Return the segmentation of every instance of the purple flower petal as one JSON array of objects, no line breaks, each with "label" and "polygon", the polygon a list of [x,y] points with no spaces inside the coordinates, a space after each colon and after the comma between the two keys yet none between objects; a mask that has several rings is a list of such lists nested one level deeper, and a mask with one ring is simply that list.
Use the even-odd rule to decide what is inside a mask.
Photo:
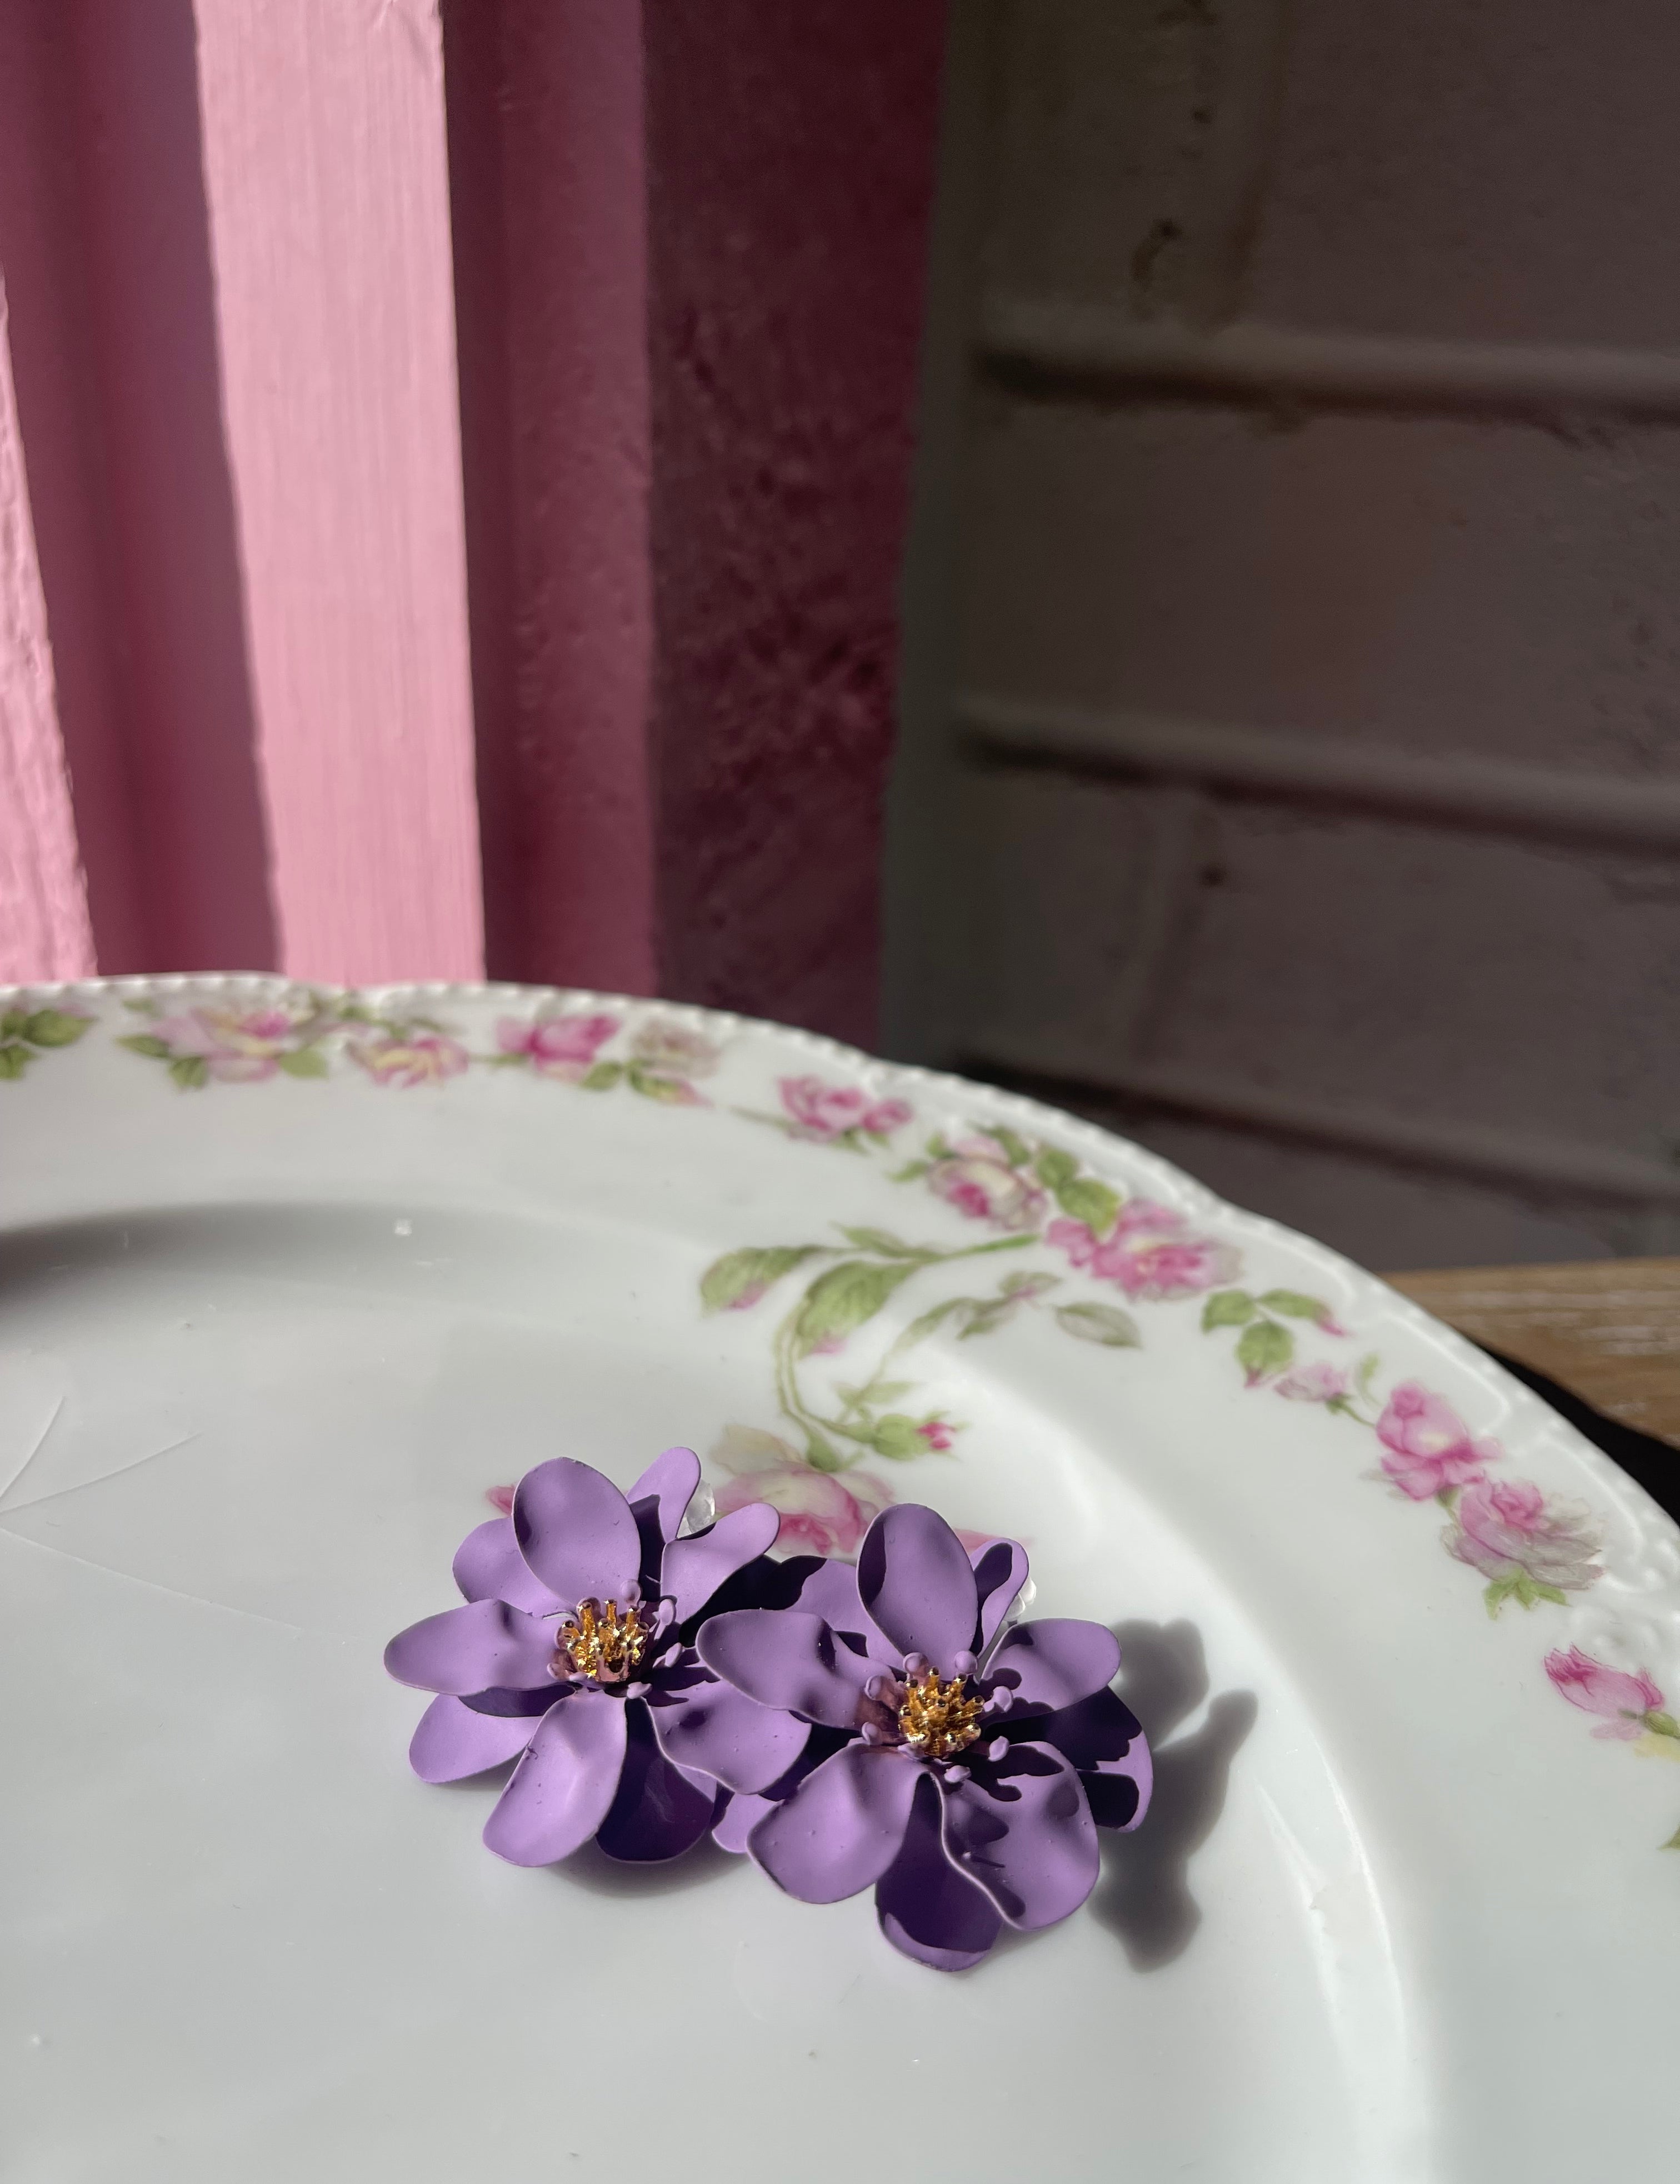
[{"label": "purple flower petal", "polygon": [[648,1706],[659,1747],[674,1764],[698,1770],[738,1792],[760,1792],[774,1782],[796,1761],[809,1737],[809,1725],[788,1713],[764,1707],[727,1683],[713,1677],[671,1702],[661,1703],[656,1692]]},{"label": "purple flower petal", "polygon": [[552,1614],[576,1602],[562,1602],[536,1578],[519,1550],[510,1517],[491,1518],[470,1533],[455,1556],[453,1568],[457,1585],[467,1602],[498,1598],[535,1615]]},{"label": "purple flower petal", "polygon": [[937,1970],[965,1970],[986,1956],[1000,1930],[1001,1919],[989,1897],[952,1867],[942,1845],[940,1796],[932,1777],[923,1773],[899,1854],[876,1886],[877,1919],[887,1938],[903,1953]]},{"label": "purple flower petal", "polygon": [[805,1581],[798,1595],[798,1608],[821,1616],[834,1631],[859,1638],[878,1666],[897,1668],[903,1657],[881,1633],[863,1608],[854,1565],[832,1558],[824,1562]]},{"label": "purple flower petal", "polygon": [[828,1759],[753,1830],[748,1847],[755,1861],[787,1892],[808,1903],[830,1903],[851,1896],[878,1879],[899,1852],[921,1769],[904,1755],[851,1742]]},{"label": "purple flower petal", "polygon": [[401,1683],[437,1692],[467,1696],[492,1685],[541,1686],[554,1648],[554,1628],[498,1599],[485,1599],[444,1612],[412,1625],[391,1641],[383,1656],[387,1672]]},{"label": "purple flower petal", "polygon": [[630,1487],[626,1497],[632,1507],[650,1497],[657,1502],[657,1524],[659,1538],[667,1542],[674,1540],[700,1479],[700,1462],[693,1450],[675,1446],[664,1451]]},{"label": "purple flower petal", "polygon": [[778,1513],[766,1503],[753,1503],[724,1516],[704,1532],[675,1541],[665,1549],[660,1591],[675,1602],[676,1619],[681,1623],[699,1610],[726,1580],[774,1544],[781,1524]]},{"label": "purple flower petal", "polygon": [[1072,1707],[1032,1723],[1033,1739],[1059,1749],[1078,1772],[1096,1825],[1126,1831],[1136,1827],[1147,1812],[1152,1789],[1152,1758],[1147,1739],[1136,1717],[1114,1691],[1104,1689]]},{"label": "purple flower petal", "polygon": [[926,1656],[943,1675],[951,1674],[954,1658],[960,1652],[972,1650],[977,1624],[977,1600],[974,1572],[961,1543],[938,1513],[919,1504],[887,1507],[875,1519],[861,1546],[858,1565],[859,1589],[863,1605],[875,1624],[904,1657],[916,1652]]},{"label": "purple flower petal", "polygon": [[1015,1541],[999,1539],[976,1551],[971,1558],[975,1572],[979,1605],[978,1642],[972,1650],[983,1654],[1026,1581],[1029,1568],[1026,1551]]},{"label": "purple flower petal", "polygon": [[1013,1693],[1012,1720],[1017,1710],[1050,1711],[1073,1705],[1106,1687],[1117,1672],[1121,1654],[1118,1641],[1104,1625],[1073,1618],[1053,1618],[1016,1624],[1004,1635],[987,1665],[986,1682],[1000,1684]]},{"label": "purple flower petal", "polygon": [[578,1689],[551,1708],[538,1724],[531,1744],[487,1823],[482,1837],[487,1847],[511,1863],[529,1867],[566,1858],[596,1834],[615,1801],[626,1754],[627,1706],[604,1696]]},{"label": "purple flower petal", "polygon": [[754,1826],[776,1808],[775,1801],[759,1795],[737,1793],[731,1797],[723,1814],[712,1828],[712,1838],[720,1848],[733,1855],[745,1855],[748,1847],[748,1838]]},{"label": "purple flower petal", "polygon": [[623,1862],[649,1863],[666,1861],[686,1852],[710,1828],[718,1814],[722,1791],[710,1778],[696,1778],[670,1762],[659,1748],[644,1706],[632,1702],[618,1709],[627,1719],[626,1747],[617,1793],[596,1835],[599,1847],[606,1855]]},{"label": "purple flower petal", "polygon": [[537,1466],[521,1478],[515,1493],[512,1519],[519,1546],[535,1575],[569,1607],[587,1597],[617,1599],[638,1579],[642,1546],[634,1515],[621,1492],[601,1474],[575,1460],[560,1458]]},{"label": "purple flower petal", "polygon": [[453,1695],[434,1697],[416,1728],[408,1752],[412,1769],[421,1780],[435,1784],[466,1779],[515,1758],[527,1747],[537,1723],[535,1718],[485,1714],[470,1708]]},{"label": "purple flower petal", "polygon": [[819,1617],[795,1610],[740,1610],[713,1618],[702,1625],[695,1641],[701,1658],[716,1674],[762,1706],[796,1713],[836,1728],[855,1726],[863,1685],[876,1670],[873,1664],[839,1643],[830,1626]]},{"label": "purple flower petal", "polygon": [[982,1887],[1010,1925],[1029,1931],[1055,1923],[1083,1903],[1098,1878],[1099,1855],[1096,1830],[1079,1778],[1061,1754],[1043,1744],[1015,1744],[999,1764],[976,1770],[967,1781],[944,1791],[943,1836],[947,1855],[958,1869]]}]

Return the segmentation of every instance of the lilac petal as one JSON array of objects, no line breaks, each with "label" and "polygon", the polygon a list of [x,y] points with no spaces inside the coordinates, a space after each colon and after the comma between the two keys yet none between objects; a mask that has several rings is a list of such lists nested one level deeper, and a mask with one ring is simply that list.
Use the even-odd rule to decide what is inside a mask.
[{"label": "lilac petal", "polygon": [[516,1865],[539,1865],[566,1858],[595,1835],[615,1802],[626,1752],[627,1706],[606,1696],[578,1689],[553,1706],[538,1724],[531,1744],[486,1825],[482,1838],[489,1849]]},{"label": "lilac petal", "polygon": [[713,1825],[712,1838],[720,1848],[735,1856],[747,1853],[749,1836],[757,1824],[776,1808],[775,1801],[759,1795],[737,1793],[731,1797],[720,1818]]},{"label": "lilac petal", "polygon": [[659,1537],[667,1543],[676,1538],[684,1515],[699,1483],[700,1462],[696,1452],[682,1446],[665,1450],[630,1487],[626,1496],[632,1507],[650,1498],[657,1502],[657,1526]]},{"label": "lilac petal", "polygon": [[554,1649],[554,1627],[498,1599],[487,1598],[426,1618],[398,1635],[386,1648],[384,1661],[387,1672],[399,1682],[434,1691],[467,1696],[493,1685],[542,1686]]},{"label": "lilac petal", "polygon": [[858,1565],[859,1590],[864,1607],[881,1633],[904,1656],[915,1652],[926,1655],[943,1675],[950,1674],[954,1654],[972,1648],[977,1622],[977,1599],[974,1572],[961,1543],[937,1513],[920,1505],[906,1504],[882,1511],[862,1543]]},{"label": "lilac petal", "polygon": [[673,1702],[659,1703],[657,1694],[648,1706],[654,1733],[665,1756],[675,1763],[712,1777],[732,1791],[759,1792],[780,1778],[799,1756],[809,1737],[809,1726],[787,1712],[765,1708],[730,1685],[714,1677]]},{"label": "lilac petal", "polygon": [[1010,1925],[1029,1931],[1055,1923],[1083,1903],[1098,1878],[1099,1856],[1096,1829],[1078,1776],[1060,1753],[1043,1744],[1015,1744],[999,1765],[976,1770],[968,1780],[944,1791],[943,1836],[947,1855],[958,1869],[982,1887]]},{"label": "lilac petal", "polygon": [[868,1660],[848,1651],[821,1618],[798,1610],[741,1610],[713,1618],[702,1625],[695,1641],[702,1660],[720,1676],[764,1707],[796,1713],[833,1727],[851,1728],[856,1724],[862,1685],[875,1669]]},{"label": "lilac petal", "polygon": [[627,1741],[617,1793],[597,1833],[599,1847],[606,1855],[623,1862],[648,1863],[666,1861],[686,1852],[710,1828],[717,1816],[722,1793],[717,1783],[673,1764],[659,1748],[644,1706],[632,1702],[618,1709],[627,1719]]},{"label": "lilac petal", "polygon": [[468,1535],[454,1557],[452,1574],[465,1600],[501,1599],[532,1614],[551,1614],[576,1602],[561,1601],[534,1575],[519,1550],[510,1517],[499,1517],[485,1522]]},{"label": "lilac petal", "polygon": [[837,1632],[859,1639],[876,1664],[896,1669],[903,1657],[878,1630],[865,1611],[858,1588],[857,1572],[854,1565],[832,1559],[826,1561],[804,1582],[797,1602],[802,1610],[819,1615]]},{"label": "lilac petal", "polygon": [[887,1938],[903,1953],[937,1970],[964,1970],[981,1960],[991,1948],[1001,1928],[999,1914],[987,1895],[955,1869],[947,1858],[942,1841],[939,1793],[931,1776],[923,1774],[899,1854],[876,1886],[876,1918]]},{"label": "lilac petal", "polygon": [[1015,1541],[999,1539],[975,1552],[971,1557],[979,1602],[979,1624],[977,1640],[973,1650],[983,1655],[1026,1581],[1029,1566],[1026,1551]]},{"label": "lilac petal", "polygon": [[1104,1689],[1072,1707],[1032,1722],[1032,1737],[1060,1751],[1079,1773],[1096,1825],[1126,1831],[1137,1826],[1148,1809],[1152,1787],[1152,1759],[1147,1739],[1137,1718],[1114,1691]]},{"label": "lilac petal", "polygon": [[513,1522],[520,1549],[537,1577],[569,1606],[592,1596],[604,1600],[620,1598],[639,1577],[642,1544],[634,1516],[619,1488],[589,1466],[562,1457],[537,1466],[520,1479],[515,1496]]},{"label": "lilac petal", "polygon": [[420,1720],[409,1747],[409,1758],[414,1773],[427,1783],[442,1783],[465,1779],[515,1758],[527,1747],[537,1723],[534,1718],[483,1713],[469,1708],[459,1696],[442,1696],[435,1697]]},{"label": "lilac petal", "polygon": [[1104,1625],[1074,1618],[1053,1618],[1019,1624],[1005,1633],[987,1665],[985,1682],[1001,1685],[1013,1694],[1012,1721],[1023,1711],[1050,1711],[1073,1705],[1106,1687],[1119,1669],[1121,1652],[1117,1639]]},{"label": "lilac petal", "polygon": [[700,1609],[726,1580],[773,1545],[780,1528],[780,1515],[766,1503],[752,1503],[721,1518],[704,1532],[674,1541],[665,1552],[660,1591],[674,1600],[677,1621],[684,1621]]},{"label": "lilac petal", "polygon": [[753,1830],[748,1848],[758,1864],[788,1893],[809,1903],[829,1903],[850,1896],[877,1880],[895,1858],[904,1837],[921,1768],[898,1752],[877,1750],[852,1741],[828,1759]]}]

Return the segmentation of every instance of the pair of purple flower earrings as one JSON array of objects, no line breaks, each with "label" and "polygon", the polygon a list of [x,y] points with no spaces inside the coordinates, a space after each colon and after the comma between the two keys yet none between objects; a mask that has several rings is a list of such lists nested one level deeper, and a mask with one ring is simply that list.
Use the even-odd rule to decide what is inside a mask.
[{"label": "pair of purple flower earrings", "polygon": [[684,1534],[700,1470],[693,1451],[670,1449],[625,1494],[589,1465],[563,1458],[539,1464],[519,1482],[510,1514],[478,1526],[455,1556],[453,1572],[465,1603],[409,1627],[386,1649],[387,1669],[400,1681],[435,1693],[409,1747],[413,1769],[428,1782],[453,1781],[518,1759],[483,1832],[488,1847],[516,1864],[562,1860],[592,1839],[615,1860],[655,1863],[682,1854],[708,1832],[802,1901],[832,1903],[873,1885],[882,1931],[904,1953],[941,1970],[966,1969],[986,1956],[1004,1925],[1029,1931],[1058,1922],[1083,1903],[1099,1876],[1098,1827],[1134,1828],[1149,1802],[1151,1758],[1139,1723],[1110,1688],[1121,1653],[1108,1629],[1077,1619],[1008,1622],[1028,1574],[1021,1546],[999,1540],[970,1554],[936,1512],[914,1504],[886,1508],[864,1538],[856,1565],[810,1556],[770,1560],[780,1518],[755,1503]]}]

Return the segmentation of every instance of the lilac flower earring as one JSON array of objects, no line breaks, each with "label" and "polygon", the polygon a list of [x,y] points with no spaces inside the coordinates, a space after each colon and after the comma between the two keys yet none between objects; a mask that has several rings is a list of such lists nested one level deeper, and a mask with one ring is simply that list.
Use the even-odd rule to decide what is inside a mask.
[{"label": "lilac flower earring", "polygon": [[592,1467],[564,1458],[539,1464],[519,1482],[511,1514],[478,1526],[457,1552],[453,1570],[465,1603],[411,1626],[390,1642],[385,1665],[397,1680],[435,1693],[409,1747],[414,1771],[431,1783],[462,1779],[519,1756],[519,1763],[484,1828],[486,1845],[514,1864],[534,1865],[564,1858],[593,1837],[609,1857],[635,1862],[670,1859],[689,1848],[715,1822],[732,1792],[757,1792],[787,1772],[809,1740],[809,1726],[785,1710],[765,1708],[708,1669],[684,1635],[720,1587],[773,1545],[780,1520],[762,1503],[739,1509],[687,1538],[677,1535],[700,1475],[695,1454],[668,1449],[625,1494]]},{"label": "lilac flower earring", "polygon": [[986,1955],[1004,1924],[1030,1931],[1058,1922],[1085,1902],[1099,1874],[1097,1825],[1129,1830],[1143,1817],[1152,1780],[1150,1755],[1140,1724],[1109,1686],[1120,1663],[1119,1643],[1103,1625],[1064,1618],[1002,1625],[1027,1575],[1026,1555],[1014,1541],[998,1541],[970,1557],[942,1518],[927,1508],[905,1504],[882,1511],[863,1540],[857,1568],[826,1562],[807,1579],[793,1608],[726,1611],[704,1622],[695,1640],[700,1660],[748,1698],[814,1726],[811,1742],[774,1786],[738,1797],[716,1830],[725,1847],[745,1850],[787,1892],[811,1903],[835,1902],[873,1884],[882,1930],[904,1953],[938,1969],[965,1969]]}]

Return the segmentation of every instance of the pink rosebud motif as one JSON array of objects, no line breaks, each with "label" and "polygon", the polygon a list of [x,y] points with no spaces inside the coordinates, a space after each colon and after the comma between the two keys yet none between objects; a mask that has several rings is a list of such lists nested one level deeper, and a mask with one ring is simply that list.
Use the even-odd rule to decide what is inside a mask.
[{"label": "pink rosebud motif", "polygon": [[494,1485],[487,1490],[486,1499],[491,1505],[504,1515],[511,1513],[516,1489],[513,1484]]},{"label": "pink rosebud motif", "polygon": [[425,1033],[414,1034],[381,1034],[352,1040],[348,1051],[377,1084],[406,1089],[437,1084],[467,1070],[470,1056],[459,1042],[442,1034]]},{"label": "pink rosebud motif", "polygon": [[1349,1383],[1346,1372],[1327,1362],[1314,1362],[1293,1367],[1272,1384],[1276,1394],[1293,1401],[1321,1403],[1339,1401],[1348,1396]]},{"label": "pink rosebud motif", "polygon": [[858,1131],[878,1137],[885,1137],[910,1121],[913,1113],[908,1104],[900,1100],[874,1100],[859,1088],[829,1085],[815,1075],[780,1078],[777,1087],[785,1109],[792,1121],[792,1135],[818,1142],[830,1142]]},{"label": "pink rosebud motif", "polygon": [[974,1134],[959,1140],[949,1155],[935,1162],[926,1176],[928,1188],[968,1217],[985,1220],[1005,1231],[1020,1232],[1034,1228],[1043,1215],[1047,1195],[1030,1177],[1011,1167],[1005,1148],[989,1135]]},{"label": "pink rosebud motif", "polygon": [[918,1435],[931,1450],[942,1452],[950,1450],[954,1445],[954,1434],[948,1424],[941,1418],[931,1418],[921,1424],[916,1429]]},{"label": "pink rosebud motif", "polygon": [[283,1010],[270,1008],[242,1011],[222,1009],[195,1008],[181,1015],[159,1020],[151,1028],[152,1035],[167,1044],[173,1057],[202,1059],[211,1078],[229,1083],[263,1081],[276,1073],[280,1056],[298,1028],[293,1018]]},{"label": "pink rosebud motif", "polygon": [[1499,1585],[1516,1587],[1526,1578],[1533,1586],[1554,1592],[1584,1590],[1602,1574],[1594,1561],[1603,1542],[1590,1513],[1583,1504],[1548,1496],[1530,1481],[1480,1479],[1466,1487],[1454,1510],[1455,1524],[1442,1534],[1449,1552]]},{"label": "pink rosebud motif", "polygon": [[1594,1733],[1594,1737],[1633,1742],[1646,1730],[1645,1716],[1664,1708],[1664,1695],[1645,1670],[1632,1674],[1605,1665],[1572,1646],[1567,1652],[1554,1651],[1547,1655],[1544,1666],[1551,1682],[1569,1702],[1585,1711],[1607,1718]]},{"label": "pink rosebud motif", "polygon": [[1408,1498],[1423,1502],[1448,1489],[1469,1485],[1483,1477],[1486,1465],[1503,1457],[1502,1446],[1494,1440],[1472,1440],[1466,1426],[1446,1401],[1415,1382],[1405,1382],[1395,1387],[1375,1429],[1386,1452],[1382,1460],[1382,1471]]},{"label": "pink rosebud motif", "polygon": [[1110,1234],[1100,1240],[1087,1223],[1065,1217],[1052,1222],[1046,1232],[1046,1241],[1065,1251],[1074,1266],[1117,1285],[1133,1301],[1168,1301],[1198,1295],[1231,1282],[1240,1270],[1240,1255],[1232,1245],[1217,1240],[1188,1234],[1182,1217],[1165,1206],[1139,1198],[1121,1206]]},{"label": "pink rosebud motif", "polygon": [[715,1465],[734,1474],[715,1494],[716,1513],[720,1517],[755,1502],[765,1502],[778,1511],[782,1520],[777,1542],[779,1551],[835,1557],[854,1556],[875,1516],[894,1501],[892,1488],[872,1474],[849,1469],[843,1476],[814,1469],[785,1439],[758,1429],[734,1424],[726,1428],[710,1458]]},{"label": "pink rosebud motif", "polygon": [[497,1026],[498,1045],[503,1053],[527,1058],[537,1072],[561,1082],[578,1084],[594,1064],[599,1050],[618,1030],[618,1018],[604,1014],[546,1017],[530,1022],[504,1017]]}]

